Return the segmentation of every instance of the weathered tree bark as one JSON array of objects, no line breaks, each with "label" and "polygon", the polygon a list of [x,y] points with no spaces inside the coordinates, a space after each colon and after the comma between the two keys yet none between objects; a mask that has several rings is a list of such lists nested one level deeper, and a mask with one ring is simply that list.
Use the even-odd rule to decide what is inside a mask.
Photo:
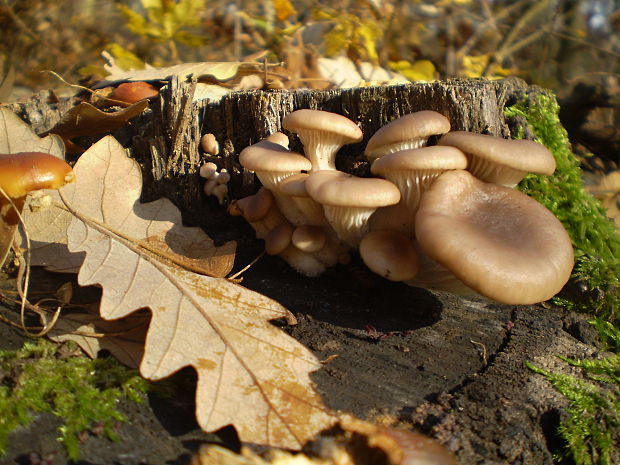
[{"label": "weathered tree bark", "polygon": [[[327,405],[366,418],[389,414],[436,437],[454,451],[462,464],[552,464],[553,433],[566,403],[545,380],[527,369],[524,362],[531,361],[539,366],[557,368],[556,355],[576,356],[592,353],[592,336],[582,318],[551,308],[500,305],[483,299],[462,299],[446,293],[433,293],[382,280],[368,272],[355,258],[351,265],[335,267],[319,278],[309,279],[296,274],[276,257],[265,258],[244,275],[244,285],[280,301],[298,316],[299,324],[287,330],[328,363],[314,377]],[[378,128],[401,115],[428,108],[448,116],[454,130],[466,130],[510,137],[514,130],[528,130],[521,121],[507,121],[503,113],[507,103],[539,91],[516,79],[498,81],[460,80],[403,86],[358,88],[349,90],[244,92],[230,94],[217,103],[191,102],[195,83],[173,80],[150,110],[116,135],[142,165],[145,176],[144,201],[167,195],[182,209],[186,221],[204,226],[214,239],[237,239],[242,262],[260,250],[261,244],[253,239],[253,231],[238,218],[229,218],[221,206],[203,196],[197,171],[204,161],[214,161],[234,174],[230,196],[237,199],[255,191],[254,178],[243,171],[236,157],[243,148],[280,129],[283,116],[296,109],[313,108],[340,113],[361,124],[365,140],[342,149],[336,162],[339,169],[359,175],[367,175],[368,167],[361,154],[368,139]],[[41,99],[34,103],[12,107],[40,133],[49,129],[61,113]],[[201,133],[214,133],[222,149],[218,157],[206,156],[198,147]],[[291,135],[291,149],[301,151],[300,141]]]}]

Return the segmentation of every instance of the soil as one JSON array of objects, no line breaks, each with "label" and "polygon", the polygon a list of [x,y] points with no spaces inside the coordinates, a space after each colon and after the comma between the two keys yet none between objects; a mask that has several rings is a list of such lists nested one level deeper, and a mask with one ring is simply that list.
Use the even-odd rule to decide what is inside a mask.
[{"label": "soil", "polygon": [[[560,369],[556,355],[581,356],[593,354],[595,337],[583,317],[554,308],[500,305],[481,298],[465,298],[388,282],[371,274],[356,259],[350,265],[335,267],[319,278],[309,279],[295,273],[276,257],[265,257],[244,274],[243,285],[278,300],[295,314],[299,324],[281,328],[313,351],[326,365],[312,376],[328,407],[368,419],[398,420],[402,426],[416,429],[437,438],[455,453],[461,464],[552,464],[552,450],[560,445],[552,434],[562,416],[564,401],[544,379],[528,370],[523,363],[530,360],[540,367]],[[189,368],[172,377],[177,389],[173,399],[150,395],[142,405],[124,400],[120,407],[130,420],[118,426],[118,443],[89,433],[82,447],[82,464],[187,464],[191,455],[204,442],[219,442],[233,448],[239,446],[233,427],[211,434],[200,431],[193,413],[195,373]],[[32,464],[31,454],[53,455],[53,465],[69,463],[56,437],[60,422],[49,414],[38,415],[30,425],[11,434],[8,452],[0,460],[1,464]],[[0,328],[0,348],[18,348],[25,339],[17,330],[2,324]],[[240,261],[260,250],[260,242],[247,239],[243,225],[238,232]],[[50,284],[55,275],[38,270],[34,282]]]}]

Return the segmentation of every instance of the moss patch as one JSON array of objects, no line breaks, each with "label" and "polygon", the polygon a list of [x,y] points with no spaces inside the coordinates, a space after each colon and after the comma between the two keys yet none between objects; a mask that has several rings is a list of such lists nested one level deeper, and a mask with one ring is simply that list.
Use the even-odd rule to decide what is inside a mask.
[{"label": "moss patch", "polygon": [[567,449],[557,454],[556,458],[560,460],[568,456],[578,465],[610,465],[620,463],[620,392],[620,331],[607,321],[593,321],[608,349],[614,351],[611,356],[598,359],[579,360],[562,358],[568,364],[580,368],[584,376],[583,380],[567,375],[552,373],[528,363],[528,367],[535,372],[544,375],[569,402],[568,417],[558,428],[558,433],[567,444]]},{"label": "moss patch", "polygon": [[117,403],[123,396],[135,401],[141,401],[148,384],[137,372],[124,367],[111,357],[93,360],[80,356],[68,355],[67,345],[59,345],[41,340],[27,343],[22,349],[15,351],[0,351],[0,456],[5,452],[6,442],[11,431],[30,422],[32,413],[47,412],[62,418],[63,424],[59,432],[59,440],[63,443],[70,458],[75,460],[79,454],[79,433],[87,430],[96,424],[103,428],[103,434],[112,440],[116,438],[115,423],[127,420],[117,409]]},{"label": "moss patch", "polygon": [[528,175],[519,185],[520,189],[540,202],[555,214],[564,225],[572,240],[575,252],[576,260],[573,277],[586,291],[585,296],[573,297],[556,297],[555,302],[570,309],[593,314],[620,326],[620,238],[613,223],[608,219],[599,201],[585,192],[578,160],[571,150],[571,146],[566,132],[558,119],[559,107],[552,93],[536,92],[504,110],[507,117],[525,120],[534,133],[537,140],[549,148],[556,158],[557,168],[555,174],[551,176]]}]

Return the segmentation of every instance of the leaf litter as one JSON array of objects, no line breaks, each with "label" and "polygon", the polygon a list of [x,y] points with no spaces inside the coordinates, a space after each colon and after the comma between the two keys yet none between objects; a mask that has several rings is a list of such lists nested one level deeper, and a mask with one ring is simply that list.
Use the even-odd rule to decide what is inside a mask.
[{"label": "leaf litter", "polygon": [[[50,237],[46,238],[47,229],[36,212],[29,214],[26,224],[37,244],[56,243],[63,252],[51,268],[63,268],[62,259],[72,265],[77,253],[83,259],[78,276],[80,286],[99,285],[103,290],[100,309],[101,318],[119,323],[142,308],[150,308],[151,316],[139,370],[146,379],[161,380],[188,365],[197,370],[196,417],[203,430],[212,431],[229,424],[235,425],[242,441],[277,447],[298,448],[319,431],[336,421],[314,389],[309,374],[321,367],[320,363],[308,349],[270,323],[273,319],[284,319],[294,324],[294,316],[276,301],[242,287],[222,277],[230,272],[234,261],[235,243],[228,243],[217,247],[201,229],[182,226],[181,214],[167,198],[143,204],[138,201],[143,182],[139,166],[113,137],[107,136],[88,149],[74,166],[77,182],[62,189],[45,215],[56,217],[56,228],[50,228]],[[55,337],[62,337],[60,328],[79,335],[106,330],[96,315],[70,314],[56,328]],[[114,353],[130,351],[128,343],[116,340],[106,347]],[[92,355],[104,346],[101,342],[84,349]],[[34,263],[39,263],[38,253],[46,247],[32,249]],[[128,363],[135,363],[141,357],[137,351]],[[10,133],[5,131],[1,138],[8,138]]]}]

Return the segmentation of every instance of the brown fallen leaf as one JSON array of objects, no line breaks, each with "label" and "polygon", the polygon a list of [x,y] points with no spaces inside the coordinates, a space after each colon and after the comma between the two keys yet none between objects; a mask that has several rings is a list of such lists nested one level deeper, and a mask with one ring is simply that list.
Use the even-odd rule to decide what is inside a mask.
[{"label": "brown fallen leaf", "polygon": [[72,108],[64,114],[59,122],[45,134],[56,134],[62,137],[69,151],[73,152],[77,151],[81,152],[70,139],[80,136],[89,136],[102,134],[114,131],[127,124],[129,120],[142,113],[148,106],[148,100],[142,100],[120,110],[113,112],[103,112],[91,104],[86,102],[82,102]]},{"label": "brown fallen leaf", "polygon": [[[69,251],[86,253],[78,278],[80,285],[100,285],[103,289],[100,314],[106,319],[122,318],[143,307],[150,308],[152,315],[140,371],[148,379],[161,379],[186,366],[193,366],[199,374],[196,399],[197,419],[203,429],[211,431],[233,423],[243,441],[295,449],[334,420],[313,388],[309,373],[320,368],[320,364],[310,351],[270,323],[274,319],[283,318],[294,322],[293,315],[275,301],[223,279],[197,274],[181,267],[177,260],[184,251],[171,243],[183,229],[179,212],[165,199],[147,204],[138,203],[142,182],[140,169],[115,139],[107,136],[91,147],[74,166],[77,182],[60,192],[74,218],[67,232]],[[226,260],[230,249],[216,248],[210,243],[213,261]]]},{"label": "brown fallen leaf", "polygon": [[156,81],[169,80],[175,75],[184,80],[192,76],[197,79],[206,78],[211,82],[217,82],[226,81],[233,78],[238,74],[247,73],[254,73],[260,71],[262,64],[258,63],[238,62],[198,62],[194,63],[184,63],[168,67],[158,68],[150,67],[146,69],[125,71],[113,66],[106,67],[110,72],[106,79],[96,84],[95,88],[105,87],[119,82],[130,81]]},{"label": "brown fallen leaf", "polygon": [[96,358],[100,350],[107,350],[122,363],[132,368],[138,368],[144,352],[144,345],[149,319],[149,315],[142,312],[138,312],[120,320],[108,321],[102,319],[98,313],[98,305],[94,312],[88,313],[74,313],[62,316],[56,323],[48,335],[51,340],[59,342],[70,340],[75,342],[90,358]]}]

